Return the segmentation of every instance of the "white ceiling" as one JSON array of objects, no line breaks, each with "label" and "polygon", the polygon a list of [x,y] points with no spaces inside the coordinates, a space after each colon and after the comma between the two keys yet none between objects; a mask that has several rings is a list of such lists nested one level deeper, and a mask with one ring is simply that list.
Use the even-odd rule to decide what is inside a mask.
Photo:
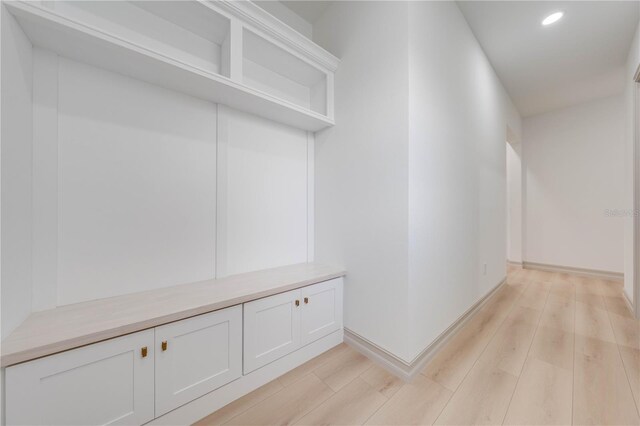
[{"label": "white ceiling", "polygon": [[[640,17],[640,2],[634,1],[621,2],[613,1],[573,2],[541,1],[466,1],[458,2],[461,10],[519,111],[524,117],[621,92],[625,83],[624,66]],[[562,20],[543,28],[540,23],[546,16],[558,9],[566,12]]]},{"label": "white ceiling", "polygon": [[314,23],[322,14],[330,4],[332,2],[328,1],[302,0],[295,0],[293,1],[281,1],[284,5],[303,18],[310,23]]},{"label": "white ceiling", "polygon": [[[528,116],[622,92],[625,83],[624,67],[632,39],[640,19],[640,1],[458,1],[459,7],[521,114]],[[296,0],[280,2],[307,22],[314,23],[324,12],[332,1]],[[540,23],[546,16],[558,9],[566,12],[562,20],[543,28]]]}]

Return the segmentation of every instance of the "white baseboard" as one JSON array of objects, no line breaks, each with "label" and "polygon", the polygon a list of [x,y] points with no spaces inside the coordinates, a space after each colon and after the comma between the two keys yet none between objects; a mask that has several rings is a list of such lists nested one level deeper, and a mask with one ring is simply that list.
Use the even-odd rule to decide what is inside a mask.
[{"label": "white baseboard", "polygon": [[623,298],[625,301],[628,308],[634,317],[636,316],[635,314],[635,310],[632,303],[627,294],[626,291],[624,291],[622,292],[624,296]]},{"label": "white baseboard", "polygon": [[523,262],[521,261],[515,261],[507,260],[507,264],[509,265],[521,267],[523,266]]},{"label": "white baseboard", "polygon": [[197,421],[241,397],[279,377],[289,371],[343,342],[343,330],[339,330],[296,351],[250,373],[228,384],[147,423],[151,425],[177,425],[192,424]]},{"label": "white baseboard", "polygon": [[344,333],[344,340],[346,344],[381,366],[396,376],[406,381],[412,380],[411,370],[411,366],[403,360],[397,357],[389,352],[350,330],[345,328]]},{"label": "white baseboard", "polygon": [[624,274],[616,272],[581,268],[546,264],[524,261],[522,266],[526,269],[532,269],[553,272],[569,273],[571,274],[594,278],[605,279],[619,281],[624,280]]},{"label": "white baseboard", "polygon": [[372,342],[352,331],[345,328],[344,333],[344,341],[353,348],[403,380],[408,382],[414,378],[423,370],[426,365],[467,322],[485,305],[501,286],[506,283],[506,277],[490,291],[473,305],[416,357],[411,362],[407,362],[399,358]]}]

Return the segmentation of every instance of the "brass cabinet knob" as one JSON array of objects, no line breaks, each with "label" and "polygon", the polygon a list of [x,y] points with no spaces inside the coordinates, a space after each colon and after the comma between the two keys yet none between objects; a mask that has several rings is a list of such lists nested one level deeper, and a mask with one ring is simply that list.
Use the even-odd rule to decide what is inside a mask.
[{"label": "brass cabinet knob", "polygon": [[307,304],[309,303],[309,298],[307,297],[304,298],[304,303]]},{"label": "brass cabinet knob", "polygon": [[166,351],[167,349],[168,344],[167,341],[162,341],[161,346],[162,351]]},{"label": "brass cabinet knob", "polygon": [[141,357],[143,358],[147,357],[148,352],[148,348],[146,346],[141,348]]},{"label": "brass cabinet knob", "polygon": [[295,306],[299,306],[300,305],[300,301],[299,300],[295,300]]}]

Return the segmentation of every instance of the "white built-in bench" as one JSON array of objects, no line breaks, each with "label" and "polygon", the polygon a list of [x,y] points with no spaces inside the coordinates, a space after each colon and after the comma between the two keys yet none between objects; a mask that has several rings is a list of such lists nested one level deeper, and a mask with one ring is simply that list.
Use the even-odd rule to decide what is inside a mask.
[{"label": "white built-in bench", "polygon": [[5,371],[6,424],[101,424],[114,423],[141,424],[152,421],[169,424],[192,422],[336,345],[342,341],[342,280],[344,270],[311,263],[306,263],[70,305],[31,314],[2,344],[1,363]]}]

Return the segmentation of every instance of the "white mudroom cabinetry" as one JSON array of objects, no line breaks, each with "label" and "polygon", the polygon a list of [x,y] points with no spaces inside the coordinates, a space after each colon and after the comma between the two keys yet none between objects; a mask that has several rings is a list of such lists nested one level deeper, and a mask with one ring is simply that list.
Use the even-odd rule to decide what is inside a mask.
[{"label": "white mudroom cabinetry", "polygon": [[334,56],[272,17],[250,1],[206,1],[202,0],[168,1],[30,1],[18,0],[5,3],[33,45],[71,59],[128,76],[205,100],[219,103],[275,121],[306,130],[316,131],[334,125],[333,78],[339,61]]},{"label": "white mudroom cabinetry", "polygon": [[[314,263],[314,185],[315,132],[334,125],[334,75],[340,60],[248,0],[89,1],[54,0],[40,1],[0,1],[1,182],[2,268],[0,323],[2,384],[0,424],[190,424],[343,341],[341,295],[328,304],[330,297],[306,288],[330,282],[338,294],[344,270]],[[270,324],[269,333],[255,332],[247,339],[247,320]],[[246,356],[246,350],[260,350],[263,356]]]},{"label": "white mudroom cabinetry", "polygon": [[247,303],[244,308],[244,373],[248,374],[252,371],[335,331],[342,327],[342,277],[311,286]]},{"label": "white mudroom cabinetry", "polygon": [[154,419],[154,330],[146,330],[140,332],[35,360],[7,368],[5,376],[6,425],[39,425],[142,424]]},{"label": "white mudroom cabinetry", "polygon": [[220,387],[242,376],[242,305],[206,314],[155,328],[155,416],[157,417],[202,395]]},{"label": "white mudroom cabinetry", "polygon": [[340,278],[310,286],[300,289],[302,306],[301,325],[301,344],[306,345],[338,330],[342,328],[343,320],[343,301],[342,278]]},{"label": "white mudroom cabinetry", "polygon": [[[34,323],[48,322],[60,325],[60,336],[76,335],[76,339],[91,339],[106,331],[98,329],[95,317],[104,312],[137,315],[141,324],[158,324],[154,327],[60,352],[67,342],[39,336],[32,338],[33,343],[41,339],[44,344],[8,356],[5,381],[6,424],[92,425],[97,424],[142,424],[160,418],[176,409],[185,411],[184,416],[173,417],[166,421],[194,422],[200,418],[188,405],[207,394],[211,401],[204,406],[219,407],[248,392],[342,341],[342,272],[322,267],[316,277],[305,276],[295,284],[283,280],[281,285],[274,287],[273,277],[262,273],[241,274],[235,277],[122,297],[78,304],[72,310],[48,311],[35,318]],[[234,305],[166,323],[167,313],[160,309],[172,300],[175,307],[182,308],[185,302],[194,310],[202,310],[215,301],[215,306]],[[263,283],[256,282],[244,294],[237,291],[250,277],[259,282],[262,275],[266,275]],[[287,271],[308,270],[319,266],[303,264],[279,269]],[[64,326],[69,318],[85,318],[84,326],[76,320],[71,328]],[[124,310],[117,307],[137,302],[139,306]],[[171,312],[171,319],[190,314],[180,312]],[[107,319],[102,327],[111,327],[114,319]],[[119,331],[135,325],[123,324]],[[33,360],[35,353],[45,355]],[[14,365],[12,360],[26,360]],[[28,326],[22,336],[29,334]],[[231,290],[234,296],[225,296]]]},{"label": "white mudroom cabinetry", "polygon": [[300,347],[300,290],[295,290],[245,304],[244,313],[244,373],[246,374],[295,350]]}]

